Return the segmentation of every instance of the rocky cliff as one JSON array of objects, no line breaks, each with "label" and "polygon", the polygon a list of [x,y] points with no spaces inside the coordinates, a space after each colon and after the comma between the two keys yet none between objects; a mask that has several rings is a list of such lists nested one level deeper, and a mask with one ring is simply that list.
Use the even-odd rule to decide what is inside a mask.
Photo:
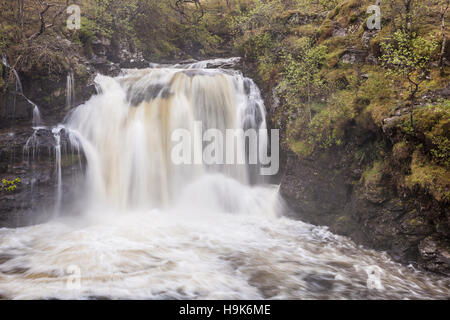
[{"label": "rocky cliff", "polygon": [[[70,52],[69,57],[70,65],[64,65],[60,72],[49,74],[37,67],[23,73],[18,73],[19,79],[15,79],[0,95],[0,172],[4,186],[11,184],[13,189],[2,187],[0,191],[0,227],[20,227],[44,221],[52,216],[56,200],[58,177],[56,158],[56,149],[58,145],[55,134],[60,135],[61,158],[63,202],[73,201],[74,195],[73,184],[80,170],[80,158],[77,150],[72,149],[65,133],[51,132],[73,108],[90,98],[96,91],[93,80],[96,74],[117,75],[122,68],[135,68],[149,66],[139,53],[129,51],[126,44],[114,46],[111,41],[98,33],[92,40],[91,48],[88,52],[81,46],[66,39],[53,38],[62,52]],[[33,117],[34,103],[39,107],[41,122],[33,127]],[[23,92],[17,91],[18,80]],[[11,70],[4,65],[5,73]],[[73,96],[70,101],[66,100],[68,95]],[[72,95],[67,91],[72,90]]]}]

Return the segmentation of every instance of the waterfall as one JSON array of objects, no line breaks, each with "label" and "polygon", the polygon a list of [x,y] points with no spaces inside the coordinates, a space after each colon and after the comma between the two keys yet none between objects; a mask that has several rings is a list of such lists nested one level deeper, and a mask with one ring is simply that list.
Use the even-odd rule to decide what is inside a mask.
[{"label": "waterfall", "polygon": [[[264,105],[257,87],[250,79],[243,77],[240,72],[215,69],[197,69],[190,66],[183,68],[176,66],[138,70],[126,70],[121,76],[114,78],[98,75],[95,81],[100,90],[98,95],[76,109],[69,117],[65,126],[72,134],[78,138],[88,162],[86,191],[91,200],[96,203],[102,202],[120,209],[169,207],[194,183],[204,183],[203,188],[210,193],[212,189],[221,194],[233,192],[233,190],[222,189],[221,179],[227,178],[243,184],[248,184],[252,173],[247,165],[223,163],[205,164],[196,156],[202,153],[206,145],[202,138],[201,132],[208,133],[214,130],[224,134],[231,129],[242,130],[255,129],[262,148],[266,147],[267,135]],[[191,135],[192,165],[175,165],[171,159],[173,149],[176,145],[171,139],[175,131],[181,129]],[[245,153],[245,139],[237,136],[235,149]],[[227,139],[223,141],[215,141],[220,151],[226,151]],[[216,174],[214,180],[207,180],[211,174]]]},{"label": "waterfall", "polygon": [[26,98],[26,99],[29,103],[33,105],[33,112],[32,123],[33,127],[37,127],[41,125],[42,123],[40,111],[38,106]]},{"label": "waterfall", "polygon": [[[30,186],[32,197],[34,197],[34,188],[36,181],[33,162],[37,161],[40,143],[38,135],[38,132],[42,130],[48,130],[52,132],[55,140],[54,150],[55,158],[56,193],[55,194],[56,199],[54,208],[55,216],[57,216],[61,208],[62,194],[62,174],[61,159],[62,155],[61,146],[61,139],[60,135],[64,128],[63,126],[58,126],[54,128],[43,126],[41,114],[39,107],[24,94],[23,90],[23,86],[18,73],[9,63],[6,54],[2,53],[2,63],[5,67],[9,68],[14,75],[16,81],[15,84],[14,100],[13,105],[13,114],[15,113],[16,99],[16,94],[22,97],[33,107],[32,112],[32,120],[33,134],[27,141],[23,149],[24,157],[32,168],[32,177],[30,182]],[[72,107],[75,98],[74,85],[74,75],[72,69],[67,77],[67,106]],[[78,156],[80,160],[80,152],[78,149]],[[73,143],[76,147],[76,142]]]},{"label": "waterfall", "polygon": [[61,208],[62,196],[62,175],[61,152],[61,132],[64,128],[62,126],[58,126],[58,127],[51,129],[55,139],[55,158],[56,176],[57,180],[56,185],[56,198],[54,212],[54,216],[58,216],[60,212]]},{"label": "waterfall", "polygon": [[31,204],[34,209],[35,197],[35,190],[36,192],[35,185],[36,184],[35,169],[33,164],[37,159],[38,155],[38,139],[37,134],[39,129],[35,127],[32,134],[27,141],[23,149],[23,158],[28,164],[31,169],[32,174],[30,184],[31,200]]},{"label": "waterfall", "polygon": [[6,67],[10,69],[13,73],[15,77],[16,83],[16,93],[23,95],[23,87],[19,76],[16,70],[9,65],[8,59],[5,53],[3,53],[2,56],[2,64]]},{"label": "waterfall", "polygon": [[75,101],[75,84],[74,73],[72,69],[71,69],[67,76],[66,85],[66,110],[68,110],[72,108]]},{"label": "waterfall", "polygon": [[[395,263],[384,253],[367,250],[344,237],[334,235],[325,228],[314,226],[282,216],[285,207],[278,194],[278,186],[257,183],[263,172],[264,161],[255,165],[250,160],[258,150],[249,141],[257,142],[264,150],[268,143],[264,104],[257,86],[239,72],[218,68],[224,61],[211,61],[171,66],[155,65],[145,70],[126,70],[118,77],[96,76],[98,94],[82,105],[71,109],[63,124],[52,127],[36,127],[24,150],[32,160],[39,157],[39,146],[52,144],[55,158],[56,198],[54,209],[55,217],[47,223],[20,229],[0,229],[0,251],[6,259],[0,262],[0,296],[10,299],[229,299],[448,299],[450,295],[450,279],[416,271]],[[68,158],[68,151],[79,159],[72,165],[83,169],[83,179],[79,179],[81,192],[74,197],[78,206],[63,206],[63,176],[63,164]],[[245,157],[223,162],[220,158],[231,151],[242,151]],[[247,136],[227,136],[227,132],[255,132]],[[277,151],[271,150],[271,159]]]},{"label": "waterfall", "polygon": [[5,67],[10,68],[6,54],[7,53],[2,53],[2,63]]},{"label": "waterfall", "polygon": [[10,69],[13,73],[15,77],[16,82],[15,83],[15,87],[13,107],[13,118],[15,114],[16,100],[16,96],[17,94],[21,96],[33,107],[32,114],[33,115],[32,120],[32,125],[35,127],[41,125],[41,116],[40,111],[38,106],[24,95],[23,90],[23,86],[18,73],[15,69],[9,65],[7,57],[5,53],[3,53],[2,56],[2,64],[6,67]]},{"label": "waterfall", "polygon": [[[48,151],[48,155],[54,157],[54,171],[55,187],[53,211],[53,216],[58,217],[61,210],[62,199],[63,195],[62,161],[63,154],[68,157],[69,153],[73,161],[76,156],[79,166],[78,171],[82,171],[81,156],[80,148],[77,141],[68,136],[71,142],[71,147],[70,151],[63,149],[63,144],[60,136],[67,131],[63,125],[59,125],[54,127],[48,126],[37,126],[33,127],[33,133],[28,139],[23,149],[23,158],[31,169],[32,174],[30,184],[30,188],[33,204],[34,196],[35,186],[39,172],[35,169],[35,165],[42,160],[40,156],[40,151],[43,147],[47,147]],[[78,181],[78,175],[73,171],[73,181]]]}]

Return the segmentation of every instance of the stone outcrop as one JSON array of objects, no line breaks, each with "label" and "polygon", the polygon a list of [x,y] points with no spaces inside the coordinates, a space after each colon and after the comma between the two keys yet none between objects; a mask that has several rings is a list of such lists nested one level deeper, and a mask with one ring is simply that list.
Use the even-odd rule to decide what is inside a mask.
[{"label": "stone outcrop", "polygon": [[358,243],[374,249],[386,251],[397,261],[407,264],[412,264],[434,272],[450,275],[450,265],[449,254],[450,250],[448,230],[450,230],[448,214],[443,206],[418,190],[416,194],[409,193],[405,190],[398,189],[386,178],[366,183],[360,183],[361,172],[349,168],[344,156],[339,162],[334,159],[299,160],[296,155],[289,155],[281,185],[280,192],[290,206],[296,217],[313,224],[328,226],[332,232],[352,238]]},{"label": "stone outcrop", "polygon": [[386,119],[384,131],[380,137],[371,136],[367,133],[363,134],[349,133],[352,137],[344,148],[338,148],[312,156],[308,159],[301,159],[293,153],[289,153],[283,176],[281,180],[280,192],[290,207],[294,217],[316,225],[328,226],[332,232],[352,238],[357,243],[367,247],[388,252],[394,260],[445,275],[450,275],[450,262],[449,258],[450,246],[450,217],[446,201],[438,201],[418,186],[413,191],[400,184],[404,162],[393,159],[390,154],[386,154],[383,160],[389,171],[376,169],[376,163],[371,171],[363,173],[363,167],[354,161],[354,153],[372,140],[379,139],[395,144],[398,139],[395,124],[401,116],[395,116],[390,119]]}]

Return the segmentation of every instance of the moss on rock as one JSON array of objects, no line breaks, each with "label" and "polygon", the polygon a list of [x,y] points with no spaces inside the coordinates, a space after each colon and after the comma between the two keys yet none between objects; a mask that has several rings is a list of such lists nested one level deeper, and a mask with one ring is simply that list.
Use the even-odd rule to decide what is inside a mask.
[{"label": "moss on rock", "polygon": [[419,149],[413,153],[411,167],[411,174],[405,177],[405,185],[408,189],[413,190],[418,187],[421,188],[433,196],[439,202],[450,202],[450,172],[446,169],[429,162]]}]

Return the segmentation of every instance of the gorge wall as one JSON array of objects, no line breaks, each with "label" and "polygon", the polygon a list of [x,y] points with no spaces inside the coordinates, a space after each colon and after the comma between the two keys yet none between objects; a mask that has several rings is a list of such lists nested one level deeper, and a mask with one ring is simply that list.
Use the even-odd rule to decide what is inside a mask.
[{"label": "gorge wall", "polygon": [[[223,17],[209,24],[210,32],[223,38],[222,48],[211,49],[209,36],[204,42],[182,46],[174,56],[158,47],[158,56],[146,56],[154,62],[178,61],[191,57],[199,59],[214,56],[243,56],[243,65],[235,66],[257,82],[264,95],[271,128],[280,128],[282,147],[282,173],[272,181],[280,184],[280,192],[291,208],[293,217],[315,224],[329,226],[332,232],[352,238],[356,243],[387,252],[397,261],[446,275],[450,275],[450,183],[447,142],[450,137],[448,102],[450,96],[449,67],[447,62],[444,77],[439,74],[438,65],[434,65],[413,108],[416,125],[413,131],[408,125],[410,108],[404,83],[389,79],[379,60],[381,56],[380,42],[391,32],[388,27],[378,31],[368,30],[365,26],[368,1],[342,1],[335,9],[310,10],[305,7],[285,8],[265,6],[259,11],[231,11],[230,16],[244,17],[231,27],[224,27]],[[30,165],[30,154],[25,148],[34,132],[32,128],[32,106],[22,97],[14,94],[14,80],[0,94],[0,178],[10,181],[20,178],[14,191],[0,190],[0,227],[19,227],[41,222],[52,215],[57,183],[55,148],[57,140],[51,131],[38,131],[39,139],[35,161]],[[70,109],[86,100],[96,91],[93,82],[95,74],[117,75],[121,68],[140,68],[149,66],[142,53],[127,41],[104,36],[100,33],[89,34],[89,41],[81,44],[50,34],[47,39],[56,45],[54,52],[70,58],[55,72],[37,64],[27,72],[19,72],[24,95],[40,107],[44,126],[53,126],[60,122]],[[293,96],[286,88],[305,89],[304,81],[296,81],[305,66],[301,58],[323,45],[327,53],[320,57],[315,76],[325,84],[316,88],[308,105],[306,95]],[[73,198],[71,185],[79,166],[66,142],[67,137],[61,135],[63,202]],[[67,75],[74,74],[75,100],[68,106],[66,100]],[[431,30],[439,35],[440,25],[424,19],[420,32]],[[159,38],[156,46],[174,49]],[[247,23],[262,16],[266,18],[262,23]],[[3,66],[0,70],[4,78],[11,73]],[[445,51],[448,61],[450,52],[448,45]],[[35,216],[43,208],[44,215]]]},{"label": "gorge wall", "polygon": [[[56,37],[51,37],[52,41],[56,42],[62,53],[68,52],[69,63],[62,65],[59,72],[50,73],[45,69],[37,65],[28,72],[18,73],[24,96],[16,92],[15,85],[17,79],[13,79],[12,84],[0,93],[0,176],[8,183],[20,178],[20,182],[14,183],[14,190],[9,191],[4,188],[0,191],[0,227],[20,227],[42,222],[51,217],[56,200],[57,177],[56,148],[58,144],[51,129],[61,123],[70,110],[89,99],[96,91],[93,80],[98,73],[115,76],[124,68],[135,68],[149,66],[138,53],[128,51],[128,47],[125,43],[117,47],[112,45],[110,40],[99,34],[92,39],[92,50],[87,54],[81,45]],[[73,201],[73,179],[79,169],[78,157],[70,147],[67,137],[63,132],[60,137],[63,198],[64,202]],[[39,106],[42,130],[33,129],[33,107],[32,102]],[[73,92],[72,99],[67,100],[68,90]],[[3,65],[4,74],[9,74],[10,69]],[[55,54],[62,54],[58,50]],[[71,76],[73,83],[69,83]]]},{"label": "gorge wall", "polygon": [[[246,69],[257,79],[264,92],[272,124],[281,130],[284,150],[280,193],[290,206],[295,217],[313,224],[328,226],[332,232],[349,237],[359,244],[387,252],[397,261],[430,271],[450,275],[450,222],[449,201],[450,179],[448,165],[431,160],[437,139],[447,140],[450,134],[448,106],[442,108],[440,104],[450,98],[450,84],[446,75],[437,86],[421,91],[421,96],[413,105],[415,126],[413,133],[409,127],[411,105],[408,101],[397,98],[376,101],[386,88],[379,79],[388,79],[388,75],[381,69],[379,39],[381,32],[367,30],[363,21],[356,18],[365,6],[349,2],[343,4],[337,14],[337,21],[331,22],[330,18],[334,13],[330,13],[327,18],[293,11],[284,14],[281,25],[291,27],[292,33],[280,35],[279,44],[298,36],[298,30],[316,25],[320,29],[327,25],[330,41],[342,41],[325,59],[330,59],[321,71],[322,77],[338,78],[338,90],[346,91],[351,87],[353,70],[360,81],[352,99],[345,95],[338,96],[342,104],[356,107],[350,113],[337,116],[314,110],[312,114],[325,115],[320,121],[301,124],[302,113],[289,106],[289,102],[280,90],[279,82],[283,76],[276,72],[276,67],[268,72],[261,71],[260,57],[250,61]],[[322,134],[327,134],[328,117],[332,119],[330,137],[336,142],[320,146]],[[318,105],[331,99],[332,93],[317,95]],[[375,94],[365,94],[366,86],[374,85]],[[395,91],[398,83],[392,82],[384,84]],[[355,21],[344,20],[343,15],[354,16]],[[341,107],[332,102],[335,110]],[[444,136],[438,139],[434,134]],[[322,132],[313,130],[320,127]],[[442,156],[448,159],[448,153]],[[310,129],[313,134],[306,133]]]}]

